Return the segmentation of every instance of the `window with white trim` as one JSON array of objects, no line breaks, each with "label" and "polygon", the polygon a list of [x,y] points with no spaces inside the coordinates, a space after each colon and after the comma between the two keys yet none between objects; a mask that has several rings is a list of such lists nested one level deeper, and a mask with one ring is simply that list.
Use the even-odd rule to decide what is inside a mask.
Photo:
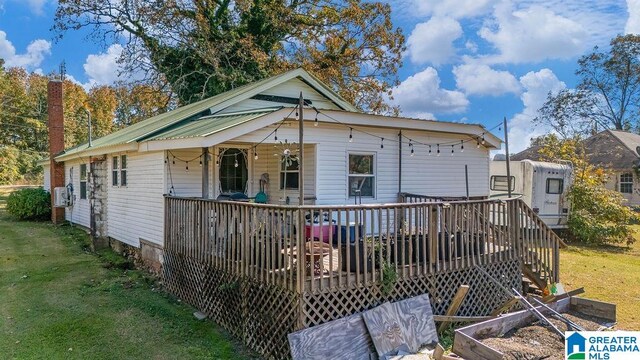
[{"label": "window with white trim", "polygon": [[286,157],[281,157],[280,178],[280,189],[299,189],[299,164],[297,156],[290,156]]},{"label": "window with white trim", "polygon": [[629,194],[633,193],[633,177],[632,173],[624,173],[620,175],[619,182],[619,192],[621,193],[625,193]]},{"label": "window with white trim", "polygon": [[80,199],[87,199],[87,164],[81,164],[80,167]]},{"label": "window with white trim", "polygon": [[120,186],[124,187],[127,186],[127,155],[122,155],[118,156],[112,156],[112,186]]},{"label": "window with white trim", "polygon": [[359,196],[366,197],[375,197],[375,176],[375,158],[373,154],[349,154],[348,173],[348,189],[349,197]]},{"label": "window with white trim", "polygon": [[118,186],[119,184],[119,157],[117,156],[113,156],[112,159],[112,186]]}]

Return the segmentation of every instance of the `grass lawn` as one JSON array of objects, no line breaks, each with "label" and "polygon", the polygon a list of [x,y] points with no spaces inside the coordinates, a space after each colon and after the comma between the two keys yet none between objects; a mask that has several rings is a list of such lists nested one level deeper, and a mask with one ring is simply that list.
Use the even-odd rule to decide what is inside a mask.
[{"label": "grass lawn", "polygon": [[586,293],[580,296],[602,301],[616,303],[617,307],[618,328],[628,330],[640,330],[640,226],[635,226],[637,242],[630,247],[603,247],[573,246],[561,251],[560,262],[560,278],[567,288],[572,289],[584,287]]},{"label": "grass lawn", "polygon": [[88,236],[78,228],[58,227],[45,223],[17,222],[9,218],[2,208],[9,190],[0,187],[0,358],[9,359],[235,359],[248,357],[248,353],[222,330],[210,321],[198,321],[192,316],[193,309],[156,290],[154,282],[139,271],[124,270],[123,261],[113,254],[94,255],[84,250]]}]

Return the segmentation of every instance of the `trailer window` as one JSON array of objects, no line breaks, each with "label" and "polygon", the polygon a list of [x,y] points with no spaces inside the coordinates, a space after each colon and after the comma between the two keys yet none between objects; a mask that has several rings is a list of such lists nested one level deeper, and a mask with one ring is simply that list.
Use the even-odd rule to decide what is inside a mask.
[{"label": "trailer window", "polygon": [[[497,175],[493,175],[495,176],[491,176],[490,183],[490,189],[496,191],[509,191],[507,183],[507,176]],[[510,191],[514,191],[515,189],[515,178],[516,177],[512,176],[510,177],[510,181],[509,188],[510,186]]]},{"label": "trailer window", "polygon": [[555,178],[548,178],[546,184],[546,193],[549,194],[561,194],[563,191],[563,179]]}]

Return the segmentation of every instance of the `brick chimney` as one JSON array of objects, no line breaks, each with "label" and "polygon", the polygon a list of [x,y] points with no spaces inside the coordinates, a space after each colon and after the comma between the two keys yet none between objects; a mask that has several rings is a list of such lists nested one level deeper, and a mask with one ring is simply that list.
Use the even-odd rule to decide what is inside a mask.
[{"label": "brick chimney", "polygon": [[51,196],[52,214],[52,222],[57,225],[65,220],[65,208],[54,208],[54,187],[65,187],[65,176],[64,163],[57,163],[53,158],[64,150],[64,128],[63,105],[63,82],[59,80],[50,80],[48,84],[48,99],[47,97],[48,113],[49,147],[50,165]]}]

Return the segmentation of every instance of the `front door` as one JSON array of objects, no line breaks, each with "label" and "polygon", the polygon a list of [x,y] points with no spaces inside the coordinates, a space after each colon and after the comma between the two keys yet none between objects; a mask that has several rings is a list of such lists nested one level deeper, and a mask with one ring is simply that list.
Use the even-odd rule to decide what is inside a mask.
[{"label": "front door", "polygon": [[235,194],[247,194],[248,172],[247,149],[229,148],[222,148],[219,153],[219,174],[218,174],[220,194],[229,196]]}]

